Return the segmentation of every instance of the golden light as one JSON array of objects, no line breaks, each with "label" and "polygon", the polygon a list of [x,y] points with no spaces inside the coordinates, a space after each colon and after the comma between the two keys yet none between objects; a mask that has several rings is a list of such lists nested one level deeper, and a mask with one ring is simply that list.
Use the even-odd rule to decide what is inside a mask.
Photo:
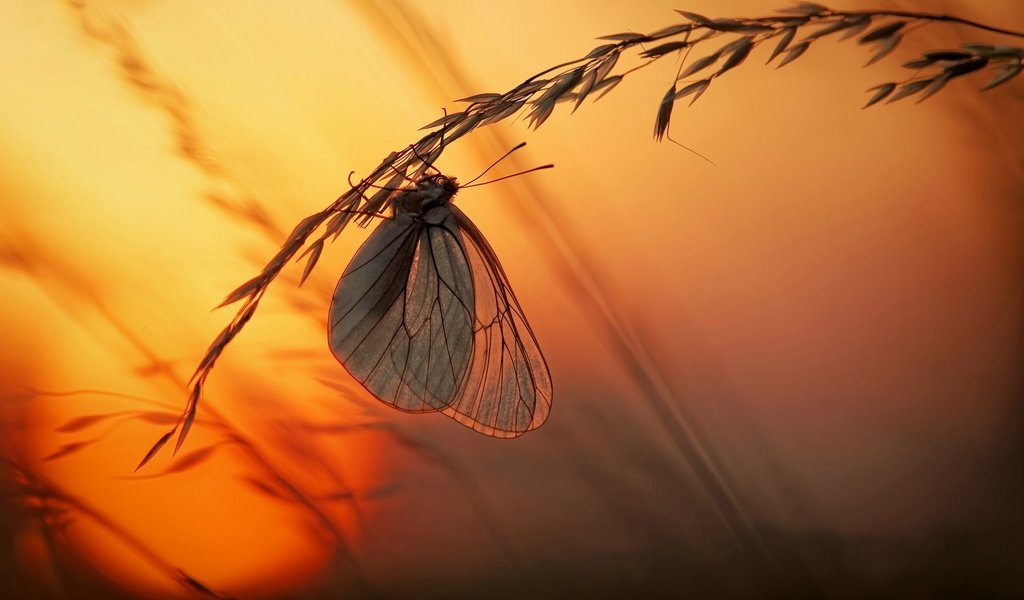
[{"label": "golden light", "polygon": [[[269,261],[297,222],[328,205],[389,154],[420,138],[422,125],[467,106],[452,99],[510,89],[538,71],[588,53],[606,33],[653,31],[681,21],[674,8],[720,17],[769,15],[784,2],[512,2],[312,1],[299,4],[70,0],[9,3],[0,11],[0,115],[3,215],[0,221],[0,448],[4,456],[0,490],[0,596],[5,598],[158,597],[563,597],[677,589],[697,597],[750,597],[764,590],[810,595],[840,588],[857,596],[899,589],[931,594],[955,557],[963,590],[984,595],[1024,588],[1009,560],[1020,541],[1024,304],[1024,222],[1020,80],[979,94],[984,78],[958,80],[920,105],[910,99],[861,111],[868,88],[909,75],[901,64],[925,51],[973,42],[1018,44],[1020,39],[934,24],[913,32],[892,56],[864,70],[866,46],[823,40],[786,68],[764,67],[765,48],[713,84],[694,106],[676,103],[670,137],[714,162],[652,135],[659,103],[680,67],[671,58],[634,72],[598,103],[564,104],[535,132],[522,117],[481,128],[451,146],[436,166],[465,182],[522,139],[530,143],[492,172],[499,176],[553,161],[557,168],[458,193],[457,202],[493,244],[538,337],[554,378],[554,409],[547,425],[514,441],[491,440],[439,415],[406,415],[381,405],[343,370],[325,344],[327,308],[338,277],[369,230],[350,227],[330,245],[301,288],[302,260],[282,271],[244,331],[217,361],[188,440],[174,459],[168,447],[138,473],[132,469],[183,410],[189,377],[236,307],[210,310]],[[1010,29],[1024,29],[1024,10],[1011,1],[978,5],[921,0],[898,9],[948,13]],[[845,0],[834,9],[870,8]]]}]

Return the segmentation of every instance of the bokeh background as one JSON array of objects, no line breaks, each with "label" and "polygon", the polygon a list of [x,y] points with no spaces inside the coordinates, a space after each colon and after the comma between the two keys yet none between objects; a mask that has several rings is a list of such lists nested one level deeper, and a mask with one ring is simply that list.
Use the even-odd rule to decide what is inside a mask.
[{"label": "bokeh background", "polygon": [[[367,230],[346,230],[300,289],[298,264],[274,283],[255,318],[217,364],[191,437],[175,460],[165,453],[137,474],[131,470],[184,407],[186,378],[232,312],[210,309],[262,267],[294,225],[347,190],[347,173],[364,174],[466,95],[504,91],[540,70],[587,53],[605,33],[654,30],[679,21],[675,7],[715,16],[762,16],[784,4],[779,0],[602,2],[470,1],[13,0],[0,6],[0,446],[0,596],[7,598],[370,597],[401,598],[681,597],[1024,596],[1024,191],[1024,80],[978,94],[983,78],[958,81],[922,104],[906,102],[861,111],[869,87],[906,76],[900,65],[921,50],[1011,39],[936,24],[919,29],[892,57],[865,70],[866,48],[825,39],[782,71],[763,66],[765,50],[719,81],[691,108],[677,107],[671,135],[718,165],[651,137],[657,105],[676,72],[671,60],[631,75],[607,97],[574,113],[561,109],[535,133],[520,120],[489,126],[448,149],[440,168],[465,180],[520,140],[530,143],[498,172],[555,162],[557,169],[462,192],[457,201],[485,232],[502,259],[552,368],[556,403],[547,425],[513,442],[485,438],[439,415],[406,415],[378,404],[348,378],[325,344],[325,315],[334,283]],[[869,7],[945,12],[1009,28],[1024,29],[1019,1],[903,1]],[[869,5],[836,0],[835,9]]]}]

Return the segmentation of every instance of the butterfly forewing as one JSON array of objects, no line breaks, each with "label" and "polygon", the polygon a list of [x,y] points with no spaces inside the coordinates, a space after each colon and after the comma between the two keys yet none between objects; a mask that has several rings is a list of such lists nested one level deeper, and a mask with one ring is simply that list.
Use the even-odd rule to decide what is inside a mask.
[{"label": "butterfly forewing", "polygon": [[471,360],[473,344],[473,296],[472,275],[457,222],[447,207],[435,207],[422,220],[404,212],[382,223],[359,249],[339,281],[330,309],[329,340],[333,353],[355,378],[382,401],[402,410],[418,412],[439,410],[451,404],[457,397]]}]

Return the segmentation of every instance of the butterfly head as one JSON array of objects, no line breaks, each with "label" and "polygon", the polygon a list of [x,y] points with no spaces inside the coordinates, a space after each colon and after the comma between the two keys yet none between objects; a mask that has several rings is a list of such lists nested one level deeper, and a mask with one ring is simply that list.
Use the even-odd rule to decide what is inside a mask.
[{"label": "butterfly head", "polygon": [[425,176],[416,181],[415,187],[402,190],[394,200],[395,211],[417,215],[423,215],[433,208],[440,207],[450,203],[459,188],[456,178],[438,174]]},{"label": "butterfly head", "polygon": [[445,201],[449,200],[458,190],[458,184],[455,177],[451,177],[441,174],[436,174],[423,177],[417,183],[417,190],[423,193],[424,197],[424,204],[429,200],[426,198],[432,196]]}]

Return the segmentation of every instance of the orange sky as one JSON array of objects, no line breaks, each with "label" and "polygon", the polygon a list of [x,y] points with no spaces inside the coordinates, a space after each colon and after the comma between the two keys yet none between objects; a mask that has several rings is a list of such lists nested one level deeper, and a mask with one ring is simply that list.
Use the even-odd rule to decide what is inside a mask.
[{"label": "orange sky", "polygon": [[[295,286],[302,266],[287,270],[212,374],[198,423],[176,463],[164,454],[139,475],[130,471],[186,401],[185,382],[205,349],[234,313],[210,308],[261,268],[294,225],[345,191],[350,170],[360,176],[411,141],[457,97],[509,89],[535,72],[590,51],[600,34],[653,30],[678,21],[679,2],[614,3],[309,1],[296,6],[234,1],[108,0],[104,2],[7,3],[0,11],[0,140],[3,217],[0,221],[3,450],[62,511],[54,538],[10,505],[13,564],[66,577],[25,576],[25,590],[56,594],[101,581],[128,595],[190,597],[178,569],[213,589],[247,598],[322,589],[410,598],[426,584],[441,597],[491,589],[516,572],[553,591],[583,563],[634,573],[679,551],[700,562],[732,564],[734,549],[770,533],[903,543],[1006,528],[1020,520],[1024,329],[1021,81],[979,94],[984,77],[958,81],[920,105],[910,101],[861,111],[869,87],[907,75],[900,66],[920,50],[1011,39],[931,25],[888,59],[864,70],[865,48],[824,40],[782,71],[764,66],[764,49],[719,81],[692,108],[676,107],[671,135],[716,164],[651,136],[657,105],[677,70],[671,60],[633,74],[601,102],[558,112],[535,133],[521,120],[487,127],[454,144],[438,166],[465,181],[518,141],[531,144],[497,172],[554,162],[556,169],[460,193],[457,203],[483,230],[503,261],[552,369],[556,402],[548,425],[511,443],[488,439],[438,415],[404,415],[376,403],[337,365],[323,340],[330,291],[366,231],[345,231],[301,289]],[[1024,12],[1014,0],[972,4],[907,0],[905,10],[942,11],[1009,28],[1024,29]],[[702,1],[684,7],[709,16],[764,16],[783,3]]]}]

